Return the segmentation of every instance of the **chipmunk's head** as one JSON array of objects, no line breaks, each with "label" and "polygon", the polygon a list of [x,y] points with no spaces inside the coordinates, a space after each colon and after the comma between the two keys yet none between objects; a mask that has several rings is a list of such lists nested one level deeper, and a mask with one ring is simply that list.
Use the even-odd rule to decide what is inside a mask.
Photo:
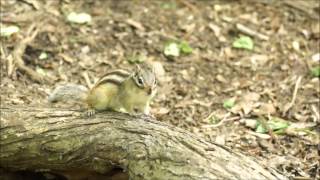
[{"label": "chipmunk's head", "polygon": [[134,71],[133,78],[134,81],[137,86],[142,89],[145,89],[147,93],[148,94],[150,95],[154,93],[156,89],[157,83],[157,82],[154,69],[153,67],[147,64],[139,64],[141,65],[136,64],[136,67]]}]

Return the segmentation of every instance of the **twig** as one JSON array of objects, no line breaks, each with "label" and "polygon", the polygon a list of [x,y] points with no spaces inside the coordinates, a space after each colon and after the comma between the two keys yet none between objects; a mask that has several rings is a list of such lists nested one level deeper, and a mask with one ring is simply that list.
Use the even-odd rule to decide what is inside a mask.
[{"label": "twig", "polygon": [[13,56],[13,61],[15,66],[20,70],[24,72],[29,75],[31,79],[37,82],[41,82],[45,79],[42,76],[30,68],[26,66],[22,58],[23,55],[28,44],[33,41],[37,34],[38,34],[39,30],[35,25],[36,24],[31,24],[27,31],[27,37],[20,42],[20,43],[16,45],[12,54]]},{"label": "twig", "polygon": [[145,31],[145,29],[143,25],[139,22],[132,19],[127,19],[125,22],[128,24],[141,31]]},{"label": "twig", "polygon": [[33,7],[34,9],[39,10],[40,8],[39,2],[38,2],[34,0],[18,0]]},{"label": "twig", "polygon": [[203,121],[203,122],[207,122],[214,116],[215,112],[214,111],[210,113]]},{"label": "twig", "polygon": [[309,7],[309,9],[308,11],[308,7],[305,6],[307,5],[300,3],[302,2],[290,1],[284,1],[281,3],[285,4],[285,5],[300,11],[306,14],[311,18],[316,19],[314,20],[319,20],[319,16],[318,15],[314,15],[317,13],[312,13],[312,11],[310,11],[310,9],[313,9]]},{"label": "twig", "polygon": [[187,1],[189,0],[178,0],[179,2],[187,7],[194,12],[199,12],[199,10],[191,3]]},{"label": "twig", "polygon": [[[216,124],[208,125],[204,125],[201,127],[208,128],[215,128],[220,126],[224,124],[225,122],[232,121],[240,119],[240,117],[238,116],[228,118],[231,114],[229,111],[220,122]],[[208,116],[212,116],[205,119],[209,119],[208,118],[210,119],[213,115],[213,113],[212,113]]]},{"label": "twig", "polygon": [[313,112],[315,115],[317,122],[319,122],[320,124],[320,115],[317,109],[318,108],[314,106],[316,105],[311,105],[311,108]]},{"label": "twig", "polygon": [[171,35],[163,31],[158,31],[160,32],[155,32],[154,35],[158,35],[165,39],[168,39],[174,41],[178,41],[179,39],[173,35]]},{"label": "twig", "polygon": [[253,135],[262,139],[270,139],[271,137],[267,134],[263,134],[254,132],[251,130],[249,130],[245,131],[249,134]]},{"label": "twig", "polygon": [[256,31],[249,28],[239,23],[238,24],[237,22],[236,27],[239,31],[243,33],[251,36],[256,37],[263,40],[269,40],[269,37]]},{"label": "twig", "polygon": [[313,100],[308,100],[302,103],[309,104],[320,103],[320,100],[318,99],[311,99]]},{"label": "twig", "polygon": [[58,54],[59,57],[61,57],[61,59],[68,63],[72,64],[75,60],[66,54],[62,53]]},{"label": "twig", "polygon": [[302,78],[302,76],[299,76],[295,84],[295,88],[294,90],[292,99],[289,105],[287,106],[283,112],[283,116],[285,116],[285,115],[288,111],[288,110],[292,108],[295,102],[298,90],[299,89]]},{"label": "twig", "polygon": [[189,106],[190,105],[197,105],[205,107],[209,107],[213,104],[210,102],[208,103],[197,100],[184,100],[186,101],[182,101],[174,106],[175,108],[179,108],[184,107],[187,105]]}]

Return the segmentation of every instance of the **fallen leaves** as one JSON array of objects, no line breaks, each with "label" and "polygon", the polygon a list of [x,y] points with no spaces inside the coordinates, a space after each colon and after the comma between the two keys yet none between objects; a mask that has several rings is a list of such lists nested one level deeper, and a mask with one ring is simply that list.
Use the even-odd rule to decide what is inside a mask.
[{"label": "fallen leaves", "polygon": [[8,37],[20,31],[20,28],[17,26],[12,26],[14,25],[9,26],[6,26],[2,24],[0,24],[0,36],[4,37]]},{"label": "fallen leaves", "polygon": [[262,102],[258,108],[253,110],[255,114],[264,115],[268,115],[277,113],[276,112],[276,108],[273,103],[266,103]]},{"label": "fallen leaves", "polygon": [[[270,129],[274,131],[281,130],[282,130],[288,127],[289,126],[289,122],[286,121],[280,118],[275,117],[271,117],[269,121],[268,120],[266,125],[270,128]],[[259,120],[255,130],[258,133],[267,133],[269,128],[265,127],[264,126]]]},{"label": "fallen leaves", "polygon": [[[267,122],[266,120],[266,124],[262,123],[261,124],[261,119],[257,118],[258,119],[250,118],[244,118],[239,121],[245,126],[255,131],[256,132],[250,132],[250,134],[254,135],[263,139],[269,139],[270,137],[267,133],[268,133],[270,128],[275,134],[280,135],[286,135],[295,136],[302,139],[306,140],[309,144],[311,144],[315,145],[320,143],[320,137],[314,128],[318,125],[316,123],[300,122],[294,123],[278,117],[275,117],[271,116]],[[258,135],[260,134],[266,134],[264,135]]]},{"label": "fallen leaves", "polygon": [[69,15],[68,13],[67,20],[70,22],[78,24],[83,24],[91,22],[92,18],[90,14],[85,13],[81,13],[71,12]]},{"label": "fallen leaves", "polygon": [[320,77],[320,66],[316,67],[315,67],[311,69],[311,75],[315,77]]},{"label": "fallen leaves", "polygon": [[180,51],[179,47],[177,43],[171,42],[172,43],[168,43],[165,47],[164,49],[164,53],[167,57],[168,56],[178,57],[180,55]]},{"label": "fallen leaves", "polygon": [[166,44],[164,48],[164,54],[168,57],[173,56],[171,57],[176,57],[180,56],[181,52],[183,54],[188,54],[192,53],[193,50],[187,42],[183,41],[178,43],[176,42],[171,42]]},{"label": "fallen leaves", "polygon": [[182,53],[187,54],[193,53],[192,52],[193,50],[187,42],[183,41],[179,44],[179,49],[180,49]]},{"label": "fallen leaves", "polygon": [[[206,132],[211,140],[229,146],[237,146],[249,153],[258,149],[256,155],[268,156],[272,148],[254,147],[247,148],[241,144],[237,144],[240,139],[245,142],[256,138],[256,144],[272,144],[274,152],[286,156],[282,148],[293,142],[290,148],[299,151],[301,159],[306,157],[302,154],[316,148],[304,145],[316,143],[317,135],[313,124],[319,123],[319,69],[320,55],[317,42],[320,36],[318,22],[309,22],[308,18],[302,22],[299,15],[284,9],[278,10],[268,4],[247,6],[247,3],[235,4],[226,3],[207,6],[208,12],[196,14],[174,1],[159,3],[147,0],[144,7],[131,4],[130,8],[117,11],[106,1],[99,3],[91,3],[93,8],[90,12],[91,20],[71,22],[64,16],[65,10],[60,9],[60,5],[52,6],[48,4],[47,14],[51,16],[34,42],[30,43],[23,58],[27,65],[42,75],[58,74],[59,81],[71,81],[89,84],[87,79],[92,79],[110,69],[130,66],[127,60],[137,62],[151,60],[138,54],[131,59],[127,59],[135,51],[144,51],[151,57],[159,84],[158,93],[152,104],[152,112],[159,119],[186,128],[200,128],[199,133]],[[13,46],[23,33],[24,25],[43,14],[34,14],[34,11],[19,13],[4,7],[4,23],[18,26],[21,30],[3,38],[9,43],[1,46],[1,58],[6,59],[8,74],[13,74],[12,78],[17,85],[15,89],[6,90],[7,83],[3,87],[2,97],[10,100],[14,92],[24,91],[23,84],[29,84],[21,70],[17,73],[11,50]],[[264,117],[267,122],[275,116],[291,123],[280,136],[275,129],[274,132],[281,145],[274,145],[269,141],[270,135],[255,132],[259,122],[259,116]],[[303,76],[303,80],[296,96],[296,101],[290,102],[293,96],[296,79],[286,80],[295,77]],[[76,7],[71,3],[64,3],[68,13],[70,9],[77,9],[80,13],[89,9],[80,9],[80,4],[76,3]],[[40,64],[48,60],[40,52],[46,52],[54,68],[48,69]],[[228,127],[225,137],[215,131]],[[163,44],[169,41],[174,42],[165,51]],[[40,97],[37,93],[25,93],[30,97]],[[231,129],[238,138],[229,137]],[[169,57],[175,57],[177,61],[167,61]],[[33,92],[39,89],[32,84]],[[237,36],[242,34],[248,38],[242,38]],[[239,117],[244,124],[239,125]],[[196,0],[193,5],[199,8]],[[40,44],[36,50],[34,44]],[[46,49],[57,49],[54,52]],[[283,110],[288,112],[282,116]],[[282,107],[288,102],[287,108]],[[304,147],[297,147],[301,143]],[[210,61],[201,61],[206,58]],[[100,5],[106,5],[107,9]],[[98,13],[93,10],[99,9]],[[129,1],[123,3],[128,5]]]},{"label": "fallen leaves", "polygon": [[152,113],[157,115],[158,116],[166,115],[167,114],[171,111],[170,110],[169,108],[161,107],[159,108],[155,108],[157,109],[152,110]]},{"label": "fallen leaves", "polygon": [[315,53],[317,54],[312,55],[311,60],[312,58],[312,61],[316,62],[320,62],[320,53]]},{"label": "fallen leaves", "polygon": [[235,40],[232,45],[234,48],[245,49],[249,50],[253,50],[254,46],[253,40],[248,36],[241,36]]},{"label": "fallen leaves", "polygon": [[41,53],[38,57],[38,59],[43,60],[48,58],[48,54],[45,52],[41,52]]},{"label": "fallen leaves", "polygon": [[236,98],[235,100],[235,98],[230,98],[232,99],[228,99],[223,102],[223,107],[229,109],[233,107],[234,107],[235,103]]},{"label": "fallen leaves", "polygon": [[242,95],[237,101],[236,105],[231,108],[230,111],[236,114],[239,114],[243,116],[248,114],[254,110],[254,109],[259,107],[260,103],[259,101],[260,97],[260,94],[253,92],[247,92],[247,93]]}]

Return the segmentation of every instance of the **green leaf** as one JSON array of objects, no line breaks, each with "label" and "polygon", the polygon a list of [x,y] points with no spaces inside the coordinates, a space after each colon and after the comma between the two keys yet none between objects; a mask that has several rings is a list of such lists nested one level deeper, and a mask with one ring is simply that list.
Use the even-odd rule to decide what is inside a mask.
[{"label": "green leaf", "polygon": [[228,109],[232,108],[235,104],[235,99],[233,98],[231,99],[225,100],[223,103],[223,107]]},{"label": "green leaf", "polygon": [[41,53],[38,58],[41,60],[47,59],[48,58],[48,54],[45,52],[41,52]]},{"label": "green leaf", "polygon": [[250,37],[246,36],[240,36],[240,38],[236,39],[233,43],[233,47],[236,48],[244,49],[253,50],[254,45],[253,41]]},{"label": "green leaf", "polygon": [[[267,122],[267,126],[272,130],[275,131],[279,131],[287,128],[290,124],[290,123],[280,118],[274,117],[273,117]],[[263,126],[263,124],[259,122],[259,123],[256,128],[256,132],[259,133],[264,133],[268,132],[267,128]]]},{"label": "green leaf", "polygon": [[264,127],[263,126],[260,122],[256,128],[256,132],[259,133],[265,133],[269,131]]},{"label": "green leaf", "polygon": [[316,77],[320,77],[320,65],[319,67],[315,67],[311,69],[311,72],[312,76]]},{"label": "green leaf", "polygon": [[68,21],[73,23],[82,24],[91,22],[92,19],[90,14],[84,13],[79,13],[71,12],[67,17],[67,19]]},{"label": "green leaf", "polygon": [[15,26],[6,26],[8,27],[1,25],[0,32],[0,36],[5,37],[11,36],[11,35],[20,31],[19,27]]},{"label": "green leaf", "polygon": [[163,9],[175,9],[176,7],[177,6],[175,2],[165,2],[167,3],[162,3],[161,6]]},{"label": "green leaf", "polygon": [[183,41],[183,42],[180,43],[179,47],[182,53],[188,54],[192,53],[193,49],[190,47],[188,43]]},{"label": "green leaf", "polygon": [[170,42],[166,44],[164,49],[164,53],[167,57],[170,56],[176,57],[180,56],[180,53],[187,54],[193,53],[192,52],[193,50],[187,42],[183,41],[179,42]]},{"label": "green leaf", "polygon": [[178,44],[174,42],[171,42],[167,44],[164,49],[164,54],[167,56],[171,56],[178,57],[180,54],[180,49]]},{"label": "green leaf", "polygon": [[42,75],[42,76],[46,76],[47,72],[42,68],[37,66],[36,68],[36,72]]}]

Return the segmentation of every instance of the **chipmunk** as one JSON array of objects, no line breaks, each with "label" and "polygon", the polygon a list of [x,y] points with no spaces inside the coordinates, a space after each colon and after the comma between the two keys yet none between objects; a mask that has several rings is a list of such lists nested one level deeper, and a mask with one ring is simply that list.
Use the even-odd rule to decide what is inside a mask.
[{"label": "chipmunk", "polygon": [[156,92],[157,82],[155,73],[153,68],[146,64],[136,65],[136,67],[132,73],[122,69],[119,69],[109,72],[100,78],[93,87],[89,90],[83,86],[74,84],[69,84],[57,87],[49,97],[49,102],[66,101],[70,100],[83,101],[87,104],[88,108],[87,115],[89,116],[93,115],[96,111],[107,110],[112,110],[132,114],[137,114],[141,113],[148,114],[150,113],[150,109],[149,105]]}]

